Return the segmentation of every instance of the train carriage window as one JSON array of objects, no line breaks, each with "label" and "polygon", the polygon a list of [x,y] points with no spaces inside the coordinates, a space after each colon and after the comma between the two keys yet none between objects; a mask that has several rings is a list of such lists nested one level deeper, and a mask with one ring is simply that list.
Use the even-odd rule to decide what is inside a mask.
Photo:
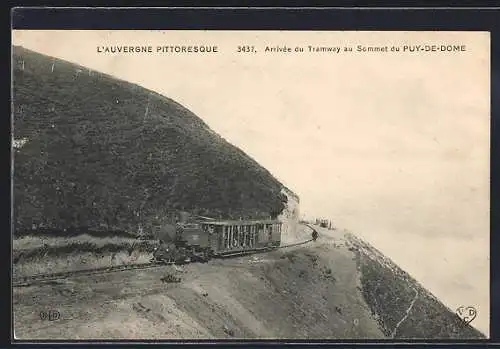
[{"label": "train carriage window", "polygon": [[246,246],[246,234],[247,234],[246,230],[246,226],[242,226],[242,230],[241,245],[242,247]]},{"label": "train carriage window", "polygon": [[235,245],[235,241],[236,233],[236,229],[235,229],[236,227],[232,225],[230,229],[231,229],[231,234],[230,245],[231,243],[230,247],[233,248]]},{"label": "train carriage window", "polygon": [[226,231],[224,231],[224,248],[227,249],[228,241],[228,232]]},{"label": "train carriage window", "polygon": [[230,230],[229,241],[228,247],[231,248],[232,248],[233,242],[234,236],[233,238],[234,233],[233,226],[230,226],[229,229]]},{"label": "train carriage window", "polygon": [[232,226],[229,226],[230,232],[229,243],[229,247],[232,248],[234,244],[234,232],[235,234],[234,226],[230,225]]},{"label": "train carriage window", "polygon": [[246,235],[245,244],[246,246],[250,246],[250,226],[246,227],[248,228],[247,231]]},{"label": "train carriage window", "polygon": [[235,238],[236,238],[237,243],[238,245],[240,234],[240,226],[235,226],[236,230]]},{"label": "train carriage window", "polygon": [[225,227],[220,227],[222,228],[221,230],[222,244],[223,248],[226,248],[227,233]]},{"label": "train carriage window", "polygon": [[244,241],[244,234],[245,234],[244,230],[244,226],[240,226],[240,231],[238,240],[240,248],[241,247],[245,246],[243,245]]},{"label": "train carriage window", "polygon": [[236,229],[234,229],[235,231],[233,243],[233,247],[237,247],[238,246],[239,230],[239,226],[235,225],[234,228]]},{"label": "train carriage window", "polygon": [[253,242],[254,230],[254,226],[252,225],[251,227],[250,225],[249,241],[249,246],[252,247],[253,247]]},{"label": "train carriage window", "polygon": [[223,227],[219,227],[217,235],[219,239],[219,249],[221,249],[225,248],[224,242],[225,244],[224,237],[224,231]]},{"label": "train carriage window", "polygon": [[233,248],[236,247],[237,247],[238,243],[238,228],[239,227],[235,226],[233,228]]},{"label": "train carriage window", "polygon": [[233,237],[232,246],[233,248],[237,246],[238,231],[237,226],[233,226],[233,235],[232,239]]}]

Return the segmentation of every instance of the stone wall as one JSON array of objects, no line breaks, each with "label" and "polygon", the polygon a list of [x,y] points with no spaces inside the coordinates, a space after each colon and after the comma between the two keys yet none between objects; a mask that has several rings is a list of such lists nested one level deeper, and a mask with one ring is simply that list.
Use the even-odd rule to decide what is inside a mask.
[{"label": "stone wall", "polygon": [[278,218],[283,224],[282,229],[282,233],[281,237],[282,243],[290,243],[295,241],[299,238],[298,234],[299,226],[298,226],[300,214],[300,200],[297,194],[293,193],[292,191],[287,188],[283,188],[281,192],[286,195],[288,200],[284,210]]}]

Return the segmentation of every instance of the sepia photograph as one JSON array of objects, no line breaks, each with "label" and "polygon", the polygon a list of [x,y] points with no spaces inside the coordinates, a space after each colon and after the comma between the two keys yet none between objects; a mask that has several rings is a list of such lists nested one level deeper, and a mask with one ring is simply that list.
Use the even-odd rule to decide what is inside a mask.
[{"label": "sepia photograph", "polygon": [[409,31],[12,30],[12,133],[12,315],[15,340],[154,340],[158,341],[287,340],[328,340],[487,339],[490,335],[490,36],[489,32]]}]

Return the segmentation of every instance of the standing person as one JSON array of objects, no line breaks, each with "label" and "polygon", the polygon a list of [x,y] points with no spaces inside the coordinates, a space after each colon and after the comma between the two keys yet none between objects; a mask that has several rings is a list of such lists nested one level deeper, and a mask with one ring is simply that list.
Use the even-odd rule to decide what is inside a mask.
[{"label": "standing person", "polygon": [[318,237],[318,233],[315,229],[314,231],[313,229],[312,236],[313,241],[315,241]]}]

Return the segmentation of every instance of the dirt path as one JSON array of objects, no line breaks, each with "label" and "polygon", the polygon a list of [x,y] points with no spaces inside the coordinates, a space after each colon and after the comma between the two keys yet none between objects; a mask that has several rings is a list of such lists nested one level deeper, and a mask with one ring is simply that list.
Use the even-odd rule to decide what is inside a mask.
[{"label": "dirt path", "polygon": [[415,296],[411,302],[408,308],[405,312],[405,314],[397,324],[394,329],[391,335],[392,338],[395,338],[397,331],[402,323],[406,320],[410,313],[415,303],[418,298],[418,291],[415,289],[413,289],[415,293]]}]

